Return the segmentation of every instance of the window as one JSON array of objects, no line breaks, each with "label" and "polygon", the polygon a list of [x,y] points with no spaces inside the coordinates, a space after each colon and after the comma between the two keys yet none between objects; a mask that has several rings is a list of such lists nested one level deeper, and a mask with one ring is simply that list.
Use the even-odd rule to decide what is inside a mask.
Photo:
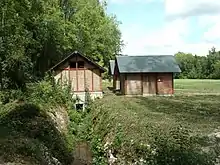
[{"label": "window", "polygon": [[78,63],[78,67],[77,64],[77,62],[70,62],[69,64],[71,69],[72,68],[84,68],[84,62],[83,61],[79,61]]},{"label": "window", "polygon": [[75,104],[75,108],[77,111],[84,110],[84,104]]},{"label": "window", "polygon": [[70,68],[76,68],[76,62],[70,62],[69,66],[70,64]]},{"label": "window", "polygon": [[84,68],[84,62],[83,61],[79,61],[78,64],[78,68]]}]

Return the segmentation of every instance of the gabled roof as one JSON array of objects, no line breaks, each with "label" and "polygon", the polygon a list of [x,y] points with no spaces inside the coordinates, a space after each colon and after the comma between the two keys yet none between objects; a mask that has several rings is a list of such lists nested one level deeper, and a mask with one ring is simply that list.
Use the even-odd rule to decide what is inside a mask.
[{"label": "gabled roof", "polygon": [[176,61],[174,56],[170,55],[149,55],[145,56],[118,56],[116,57],[117,63],[119,70],[120,73],[136,73],[143,72],[147,73],[148,72],[152,72],[156,73],[161,72],[165,73],[166,72],[171,72],[176,73],[181,72],[181,71]]},{"label": "gabled roof", "polygon": [[113,75],[114,73],[115,64],[115,60],[110,60],[109,64],[110,66],[109,70],[110,68],[110,74]]},{"label": "gabled roof", "polygon": [[105,68],[102,67],[98,64],[88,58],[77,51],[75,51],[69,55],[64,59],[51,68],[50,71],[53,70],[54,70],[58,67],[65,63],[67,61],[74,57],[74,56],[79,55],[80,56],[93,65],[94,65],[99,68],[102,72],[105,72],[106,71]]}]

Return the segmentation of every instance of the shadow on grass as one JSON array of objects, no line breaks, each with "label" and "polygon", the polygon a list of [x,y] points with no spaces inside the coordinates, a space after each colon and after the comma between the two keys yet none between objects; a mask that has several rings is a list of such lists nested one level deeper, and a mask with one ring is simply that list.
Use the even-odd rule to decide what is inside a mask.
[{"label": "shadow on grass", "polygon": [[107,87],[107,89],[113,92],[114,88],[112,87]]},{"label": "shadow on grass", "polygon": [[119,90],[120,89],[116,90],[112,87],[107,87],[108,90],[113,94],[117,96],[122,96],[121,91]]},{"label": "shadow on grass", "polygon": [[54,157],[63,164],[70,164],[73,160],[72,155],[67,143],[65,136],[60,133],[55,127],[53,122],[49,116],[44,112],[46,111],[41,110],[36,106],[32,104],[24,104],[22,105],[17,105],[14,109],[9,111],[8,113],[4,113],[4,115],[0,116],[0,128],[1,132],[0,139],[0,154],[4,160],[10,160],[10,161],[14,159],[15,155],[21,155],[19,156],[29,157],[35,161],[41,164],[48,164],[47,156],[45,155],[50,155],[51,158]]}]

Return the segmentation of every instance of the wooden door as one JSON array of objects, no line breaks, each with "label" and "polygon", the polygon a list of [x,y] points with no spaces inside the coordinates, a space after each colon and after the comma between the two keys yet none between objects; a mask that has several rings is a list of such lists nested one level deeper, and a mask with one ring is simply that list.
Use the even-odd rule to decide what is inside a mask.
[{"label": "wooden door", "polygon": [[142,77],[143,83],[143,95],[151,94],[150,93],[150,87],[149,89],[150,85],[149,76],[150,75],[146,74],[141,75],[144,77]]},{"label": "wooden door", "polygon": [[127,83],[126,91],[127,95],[142,95],[142,85],[141,78],[141,74],[128,74],[127,76],[126,85]]},{"label": "wooden door", "polygon": [[152,95],[156,94],[156,75],[154,74],[143,74],[143,95]]}]

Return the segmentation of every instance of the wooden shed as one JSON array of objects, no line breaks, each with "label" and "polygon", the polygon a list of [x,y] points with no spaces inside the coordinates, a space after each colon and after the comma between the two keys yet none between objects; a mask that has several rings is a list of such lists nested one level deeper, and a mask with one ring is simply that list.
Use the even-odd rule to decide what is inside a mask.
[{"label": "wooden shed", "polygon": [[[139,95],[143,96],[152,95],[172,95],[174,92],[173,77],[174,73],[182,72],[181,71],[173,55],[153,55],[151,56],[117,56],[115,62],[114,74],[115,80],[114,78],[113,86],[115,89],[119,88],[122,95]],[[117,82],[117,81],[119,81],[119,86]]]},{"label": "wooden shed", "polygon": [[61,84],[70,84],[72,92],[73,92],[73,96],[79,99],[77,104],[84,104],[84,103],[86,99],[86,93],[90,94],[91,99],[94,99],[98,97],[100,98],[103,96],[102,85],[102,74],[105,70],[105,69],[83,55],[76,51],[75,52],[71,54],[52,68],[55,72],[55,76],[54,77],[57,82]]}]

